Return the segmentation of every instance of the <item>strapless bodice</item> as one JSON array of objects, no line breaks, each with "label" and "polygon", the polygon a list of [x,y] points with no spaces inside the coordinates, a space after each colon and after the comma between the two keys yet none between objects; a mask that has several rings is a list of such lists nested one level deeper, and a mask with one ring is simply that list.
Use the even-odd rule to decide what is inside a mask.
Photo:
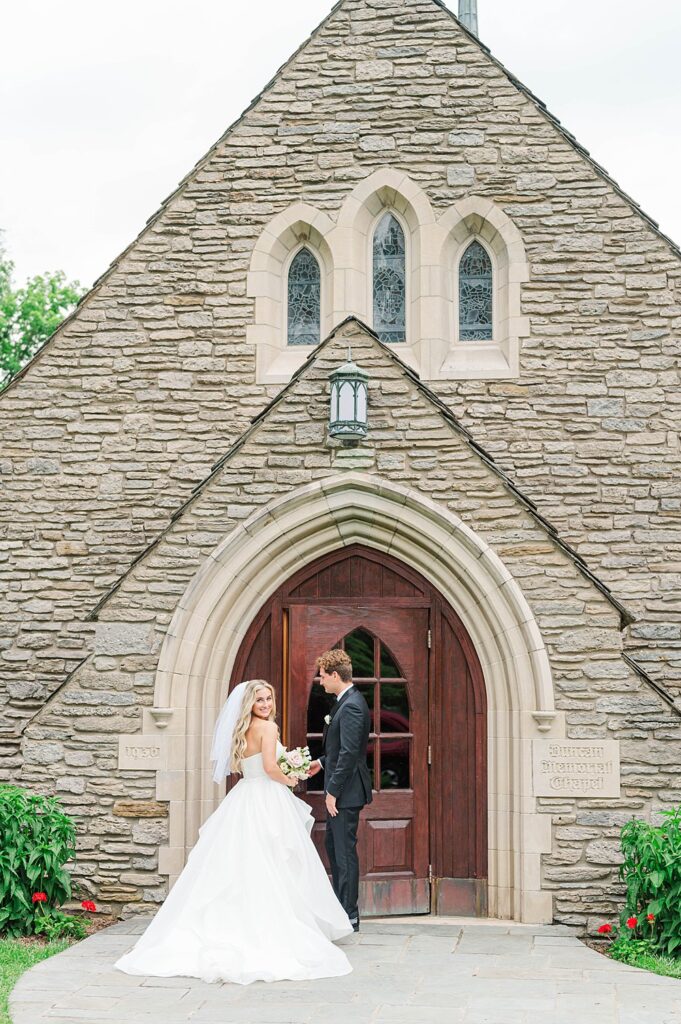
[{"label": "strapless bodice", "polygon": [[[264,768],[263,760],[261,752],[241,759],[241,772],[244,779],[268,778],[267,774]],[[277,741],[277,758],[286,750],[284,745]]]}]

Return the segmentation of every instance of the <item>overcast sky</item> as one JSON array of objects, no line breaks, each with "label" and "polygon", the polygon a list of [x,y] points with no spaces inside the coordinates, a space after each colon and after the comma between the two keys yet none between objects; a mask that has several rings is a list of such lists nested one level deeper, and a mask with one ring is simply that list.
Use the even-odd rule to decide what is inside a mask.
[{"label": "overcast sky", "polygon": [[[331,0],[123,0],[105,3],[86,0],[3,0],[3,41],[0,69],[0,223],[20,284],[27,275],[60,268],[87,286],[104,271],[186,173],[241,112],[332,6]],[[669,236],[681,243],[681,147],[679,121],[681,94],[681,1],[672,0],[479,0],[480,36],[498,58],[537,95]]]}]

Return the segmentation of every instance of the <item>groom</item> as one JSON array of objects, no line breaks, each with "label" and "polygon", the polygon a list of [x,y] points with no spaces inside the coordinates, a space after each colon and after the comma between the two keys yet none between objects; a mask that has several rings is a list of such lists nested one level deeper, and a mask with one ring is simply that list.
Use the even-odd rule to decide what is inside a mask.
[{"label": "groom", "polygon": [[359,931],[358,893],[359,887],[359,864],[357,852],[357,832],[361,808],[372,801],[372,783],[366,760],[367,745],[370,732],[370,713],[364,697],[352,684],[352,661],[343,650],[335,649],[321,654],[316,663],[324,691],[335,696],[336,701],[325,721],[322,744],[323,755],[311,765],[310,776],[324,770],[327,814],[325,844],[331,867],[334,892],[348,915],[355,931]]}]

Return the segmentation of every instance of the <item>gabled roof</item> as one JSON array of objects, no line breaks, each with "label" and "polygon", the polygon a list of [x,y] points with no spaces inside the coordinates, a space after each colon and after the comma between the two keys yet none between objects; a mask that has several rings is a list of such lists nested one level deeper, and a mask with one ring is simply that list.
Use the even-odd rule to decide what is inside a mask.
[{"label": "gabled roof", "polygon": [[[578,553],[561,538],[556,528],[540,514],[535,503],[519,489],[485,449],[476,442],[468,429],[461,424],[451,411],[429,387],[399,357],[393,348],[382,342],[371,328],[356,317],[344,318],[307,358],[291,379],[251,422],[248,428],[212,467],[210,472],[193,489],[189,498],[174,511],[168,524],[139,554],[127,569],[102,597],[87,618],[88,622],[97,620],[100,612],[134,569],[161,541],[232,457],[243,447],[274,408],[284,400],[300,379],[319,357],[320,353],[351,324],[365,332],[413,384],[442,418],[499,479],[505,487],[529,514],[539,527],[549,538],[574,564],[580,573],[594,586],[619,613],[622,630],[635,619],[634,615],[616,599],[605,583],[591,571]],[[681,718],[681,706],[667,690],[652,679],[630,655],[622,654],[626,664]]]},{"label": "gabled roof", "polygon": [[589,582],[599,590],[619,613],[622,629],[635,620],[635,616],[618,601],[607,586],[591,571],[578,553],[561,538],[556,528],[540,514],[535,503],[521,491],[487,451],[475,441],[469,430],[463,426],[441,399],[400,358],[393,348],[382,342],[371,328],[356,317],[350,316],[337,325],[332,331],[307,358],[291,379],[251,422],[248,428],[212,467],[210,473],[194,487],[189,497],[172,515],[168,524],[138,556],[119,579],[103,596],[88,617],[91,621],[97,618],[100,611],[121,585],[132,570],[163,538],[226,464],[244,445],[267,416],[287,395],[329,344],[350,325],[356,326],[373,340],[436,410],[443,420],[460,436],[479,459],[500,479],[504,486],[523,507],[557,547],[565,553]]},{"label": "gabled roof", "polygon": [[[159,219],[169,204],[179,196],[186,185],[211,157],[216,150],[257,104],[267,90],[273,86],[279,77],[306,47],[324,28],[327,23],[347,0],[338,0],[327,15],[277,71],[239,116],[197,162],[149,218],[142,229],[127,247],[121,252],[81,299],[73,311],[65,319],[26,365],[17,373],[0,393],[0,398],[16,381],[20,379],[40,356],[53,338],[76,316],[81,305],[104,283],[150,226]],[[442,0],[429,0],[451,18],[472,43],[479,47],[515,88],[528,98],[571,146],[593,167],[596,172],[648,225],[661,239],[669,245],[674,254],[681,259],[681,248],[659,228],[658,222],[644,212],[638,203],[622,189],[608,173],[561,123],[540,99],[499,61],[479,38],[465,27]]]}]

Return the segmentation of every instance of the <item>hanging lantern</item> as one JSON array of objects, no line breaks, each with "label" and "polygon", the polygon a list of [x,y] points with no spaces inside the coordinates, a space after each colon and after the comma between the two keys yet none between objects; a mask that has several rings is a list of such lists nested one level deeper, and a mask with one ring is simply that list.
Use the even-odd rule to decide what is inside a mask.
[{"label": "hanging lantern", "polygon": [[347,362],[330,375],[331,396],[329,434],[347,446],[357,445],[367,434],[368,374],[353,363],[350,348]]}]

